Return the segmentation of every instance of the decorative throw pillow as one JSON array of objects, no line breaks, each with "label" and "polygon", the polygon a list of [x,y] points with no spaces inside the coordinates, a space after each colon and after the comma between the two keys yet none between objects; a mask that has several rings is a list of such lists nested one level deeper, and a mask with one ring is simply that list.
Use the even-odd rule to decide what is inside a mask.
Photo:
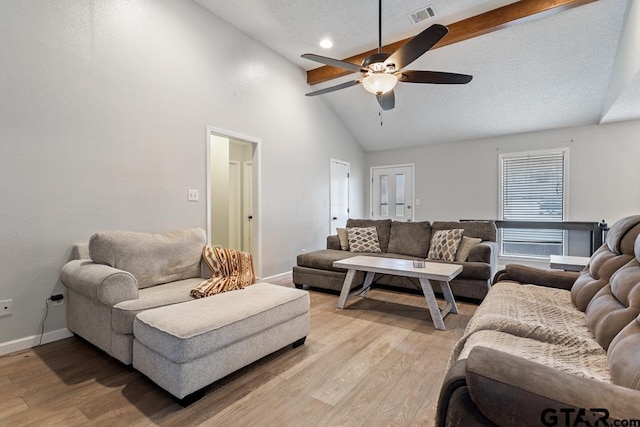
[{"label": "decorative throw pillow", "polygon": [[463,262],[467,261],[468,256],[471,249],[483,240],[479,238],[474,238],[463,236],[461,240],[455,256],[455,261]]},{"label": "decorative throw pillow", "polygon": [[373,227],[357,227],[347,228],[349,249],[353,253],[363,253],[367,252],[372,253],[380,253],[381,249],[379,243],[376,227],[372,226]]},{"label": "decorative throw pillow", "polygon": [[338,236],[340,242],[341,250],[346,251],[350,250],[349,249],[349,245],[347,229],[345,228],[337,228],[337,232]]},{"label": "decorative throw pillow", "polygon": [[434,232],[431,243],[428,255],[428,259],[435,260],[440,260],[449,262],[453,262],[464,231],[463,229],[454,229],[450,230],[439,230]]},{"label": "decorative throw pillow", "polygon": [[190,295],[195,298],[201,298],[211,296],[220,293],[238,289],[242,289],[253,284],[256,280],[252,259],[252,254],[231,249],[226,249],[207,245],[203,248],[202,257],[209,268],[213,272],[212,277],[202,282],[190,291]]}]

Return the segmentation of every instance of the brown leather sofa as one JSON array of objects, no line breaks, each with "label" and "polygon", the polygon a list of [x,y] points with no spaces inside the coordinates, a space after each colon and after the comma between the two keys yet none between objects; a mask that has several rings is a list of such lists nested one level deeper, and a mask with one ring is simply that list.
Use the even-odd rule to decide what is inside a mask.
[{"label": "brown leather sofa", "polygon": [[[494,221],[475,221],[447,222],[439,221],[403,222],[387,220],[349,219],[346,227],[376,227],[382,253],[352,253],[347,250],[342,250],[337,234],[327,237],[327,248],[298,255],[297,265],[293,267],[293,282],[298,287],[305,285],[312,287],[340,291],[346,274],[346,270],[333,267],[333,262],[357,255],[407,259],[425,259],[428,253],[433,232],[439,230],[464,229],[464,236],[481,239],[481,242],[471,249],[466,261],[454,262],[463,266],[463,271],[449,284],[455,296],[481,300],[487,294],[493,277],[497,270],[497,231]],[[374,284],[407,289],[421,289],[417,279],[398,276],[375,274]],[[354,281],[354,288],[363,284],[364,276],[363,272],[358,272]]]},{"label": "brown leather sofa", "polygon": [[620,219],[610,230],[605,244],[593,254],[587,267],[580,273],[543,270],[517,265],[509,265],[496,275],[492,288],[470,321],[463,336],[454,347],[449,362],[449,369],[442,384],[436,419],[438,426],[510,425],[631,425],[628,420],[640,420],[640,215]]}]

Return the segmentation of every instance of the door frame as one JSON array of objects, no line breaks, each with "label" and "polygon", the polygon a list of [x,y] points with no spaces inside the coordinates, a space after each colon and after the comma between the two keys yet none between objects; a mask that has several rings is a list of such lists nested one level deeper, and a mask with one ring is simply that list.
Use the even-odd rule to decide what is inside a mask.
[{"label": "door frame", "polygon": [[329,179],[330,177],[329,188],[329,234],[331,234],[333,226],[332,217],[333,208],[332,203],[332,185],[333,181],[332,170],[332,163],[338,163],[346,166],[348,175],[347,186],[347,217],[349,216],[351,207],[350,202],[350,162],[345,161],[334,158],[330,158]]},{"label": "door frame", "polygon": [[369,212],[370,218],[373,218],[373,176],[374,170],[378,169],[395,168],[404,167],[408,167],[412,169],[411,190],[411,222],[415,222],[415,163],[408,163],[404,164],[398,164],[386,165],[372,166],[370,167],[369,190]]},{"label": "door frame", "polygon": [[243,141],[255,144],[255,150],[252,161],[254,169],[253,217],[253,258],[255,265],[255,270],[258,277],[262,277],[262,177],[261,173],[262,167],[261,161],[262,139],[223,129],[208,125],[206,128],[205,143],[206,193],[206,218],[207,244],[211,244],[211,181],[212,177],[211,170],[212,166],[211,161],[211,135],[216,135],[222,137]]}]

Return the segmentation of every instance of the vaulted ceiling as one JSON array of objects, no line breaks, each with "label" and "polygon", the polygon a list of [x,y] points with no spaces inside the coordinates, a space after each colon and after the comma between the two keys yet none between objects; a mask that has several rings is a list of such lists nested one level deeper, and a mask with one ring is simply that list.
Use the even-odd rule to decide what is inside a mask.
[{"label": "vaulted ceiling", "polygon": [[[473,80],[468,85],[437,85],[400,83],[396,88],[396,108],[381,112],[374,96],[358,86],[310,98],[307,102],[327,102],[367,151],[463,140],[517,133],[640,118],[640,63],[633,57],[619,49],[627,35],[626,48],[635,43],[640,30],[640,15],[630,0],[571,1],[573,8],[558,8],[550,13],[541,13],[485,34],[429,51],[407,68],[473,74]],[[301,53],[312,53],[342,60],[377,47],[378,40],[378,2],[374,0],[246,0],[234,2],[219,0],[195,0],[209,10],[305,70],[317,68],[319,64],[300,58]],[[383,2],[383,45],[412,37],[434,23],[450,25],[510,5],[512,10],[520,4],[553,4],[554,0],[529,0],[518,2],[511,0],[388,0]],[[430,5],[437,15],[415,25],[409,14]],[[359,78],[356,73],[311,86],[309,92]],[[329,49],[320,48],[319,41],[329,37],[335,45]],[[624,73],[619,70],[621,62],[625,67]]]}]

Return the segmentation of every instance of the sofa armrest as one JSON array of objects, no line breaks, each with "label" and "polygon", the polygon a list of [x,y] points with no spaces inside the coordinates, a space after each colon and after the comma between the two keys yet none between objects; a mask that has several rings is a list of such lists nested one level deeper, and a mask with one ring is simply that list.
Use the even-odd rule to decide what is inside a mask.
[{"label": "sofa armrest", "polygon": [[467,427],[478,426],[490,426],[491,422],[483,415],[471,400],[468,391],[466,384],[466,358],[456,362],[447,372],[440,390],[436,414],[436,426],[443,427],[463,426]]},{"label": "sofa armrest", "polygon": [[474,262],[483,262],[495,265],[497,266],[498,250],[497,252],[498,246],[497,242],[489,241],[482,241],[470,249],[467,261]]},{"label": "sofa armrest", "polygon": [[491,269],[490,276],[491,278],[496,273],[498,265],[498,246],[497,242],[491,241],[482,241],[471,249],[468,256],[467,261],[472,262],[483,262],[489,264]]},{"label": "sofa armrest", "polygon": [[[583,418],[594,421],[607,415],[611,425],[613,419],[624,420],[637,418],[640,405],[640,392],[631,389],[578,376],[493,349],[478,346],[471,351],[466,366],[467,371],[465,375],[471,399],[484,415],[497,425],[548,425],[556,419],[563,425],[568,416],[570,421],[567,425],[572,425],[581,410]],[[595,424],[590,425],[608,425],[604,423]]]},{"label": "sofa armrest", "polygon": [[339,239],[338,235],[331,235],[327,237],[327,249],[341,250],[340,240]]},{"label": "sofa armrest", "polygon": [[97,264],[90,260],[73,260],[64,265],[61,274],[61,280],[67,287],[90,299],[100,302],[108,306],[112,306],[121,302],[138,298],[138,286],[137,281],[131,273],[105,265]]},{"label": "sofa armrest", "polygon": [[508,264],[505,269],[500,271],[494,277],[494,284],[501,280],[509,280],[519,282],[523,284],[531,284],[548,287],[570,290],[580,273],[557,270],[548,270],[517,264]]}]

